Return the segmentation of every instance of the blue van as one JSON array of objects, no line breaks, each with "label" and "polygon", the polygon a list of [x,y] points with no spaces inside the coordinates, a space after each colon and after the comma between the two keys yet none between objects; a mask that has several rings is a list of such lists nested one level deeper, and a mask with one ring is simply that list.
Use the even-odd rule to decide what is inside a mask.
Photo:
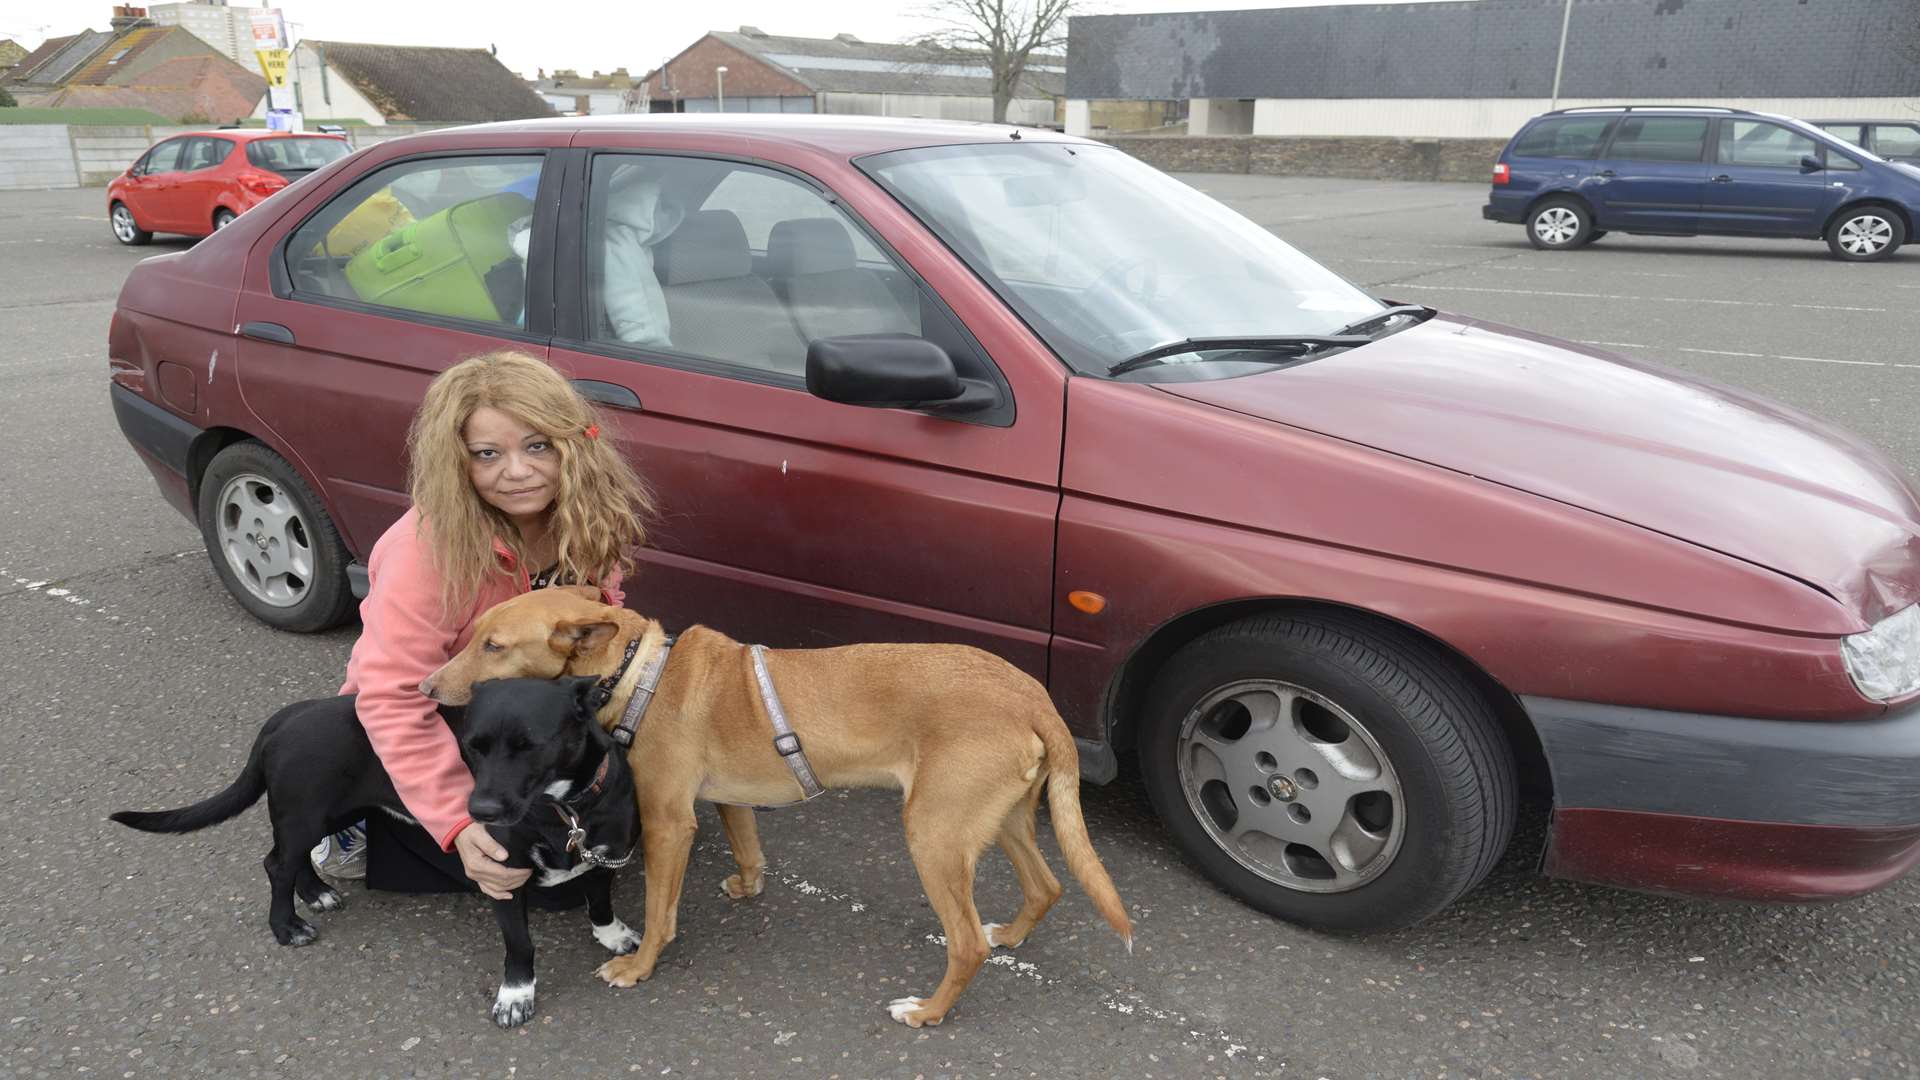
[{"label": "blue van", "polygon": [[1505,146],[1495,166],[1485,220],[1524,224],[1533,247],[1550,250],[1578,248],[1614,230],[1660,236],[1720,235],[1825,239],[1834,257],[1851,261],[1884,260],[1904,243],[1920,220],[1920,167],[1888,161],[1809,124],[1788,117],[1726,108],[1625,106],[1562,109],[1533,118]]}]

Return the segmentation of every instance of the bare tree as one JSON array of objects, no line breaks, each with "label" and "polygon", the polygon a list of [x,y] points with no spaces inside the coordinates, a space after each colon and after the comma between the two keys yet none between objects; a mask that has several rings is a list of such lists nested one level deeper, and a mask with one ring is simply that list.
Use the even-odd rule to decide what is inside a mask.
[{"label": "bare tree", "polygon": [[1021,84],[1033,53],[1050,53],[1066,46],[1067,17],[1078,5],[1076,0],[933,0],[923,10],[923,16],[940,26],[922,39],[927,44],[985,59],[990,69],[994,121],[1004,124],[1009,106]]}]

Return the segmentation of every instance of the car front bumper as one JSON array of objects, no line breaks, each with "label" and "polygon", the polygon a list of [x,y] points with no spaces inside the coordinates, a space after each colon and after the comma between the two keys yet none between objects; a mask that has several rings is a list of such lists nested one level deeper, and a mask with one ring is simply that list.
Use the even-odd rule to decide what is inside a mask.
[{"label": "car front bumper", "polygon": [[1817,900],[1860,895],[1891,883],[1920,863],[1920,701],[1873,721],[1850,723],[1764,720],[1668,712],[1529,697],[1521,699],[1538,732],[1552,775],[1555,805],[1545,869],[1552,876],[1636,889],[1749,900]]}]

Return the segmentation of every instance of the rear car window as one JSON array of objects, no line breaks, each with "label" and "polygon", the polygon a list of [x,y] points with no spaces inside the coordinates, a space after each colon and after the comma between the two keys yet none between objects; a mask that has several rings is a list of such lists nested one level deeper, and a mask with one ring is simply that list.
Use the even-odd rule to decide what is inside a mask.
[{"label": "rear car window", "polygon": [[1610,158],[1644,161],[1696,162],[1702,160],[1709,121],[1704,118],[1678,117],[1630,117],[1622,119],[1608,154]]},{"label": "rear car window", "polygon": [[182,171],[195,171],[216,166],[223,161],[234,145],[229,140],[207,137],[202,137],[193,139],[181,165]]},{"label": "rear car window", "polygon": [[345,141],[331,138],[285,137],[256,140],[248,144],[247,153],[249,162],[257,167],[284,174],[304,174],[346,156],[351,150]]},{"label": "rear car window", "polygon": [[525,260],[530,249],[533,203],[544,159],[538,156],[518,155],[427,159],[405,162],[374,172],[334,198],[290,236],[285,246],[287,271],[295,293],[331,297],[393,309],[494,324],[523,325],[526,285]]},{"label": "rear car window", "polygon": [[1718,159],[1721,164],[1798,168],[1802,157],[1819,155],[1819,145],[1810,137],[1776,124],[1756,121],[1726,119],[1721,121]]},{"label": "rear car window", "polygon": [[1539,121],[1526,129],[1515,144],[1511,154],[1518,156],[1572,159],[1593,159],[1614,121],[1609,117],[1566,117]]},{"label": "rear car window", "polygon": [[1920,156],[1920,129],[1902,125],[1874,125],[1872,129],[1873,149],[1883,157],[1895,156],[1904,157]]}]

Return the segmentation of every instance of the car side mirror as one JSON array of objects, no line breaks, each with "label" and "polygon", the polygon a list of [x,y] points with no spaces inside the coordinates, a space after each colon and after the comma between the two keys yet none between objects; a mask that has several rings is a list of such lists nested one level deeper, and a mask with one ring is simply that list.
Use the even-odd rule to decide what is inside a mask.
[{"label": "car side mirror", "polygon": [[1817,157],[1810,155],[1803,155],[1800,159],[1799,166],[1802,173],[1818,172],[1824,170],[1825,166]]},{"label": "car side mirror", "polygon": [[951,357],[942,347],[912,334],[863,334],[812,340],[806,356],[806,380],[809,393],[826,400],[865,407],[910,409],[937,412],[972,412],[996,405],[999,394],[989,382],[960,378]]}]

